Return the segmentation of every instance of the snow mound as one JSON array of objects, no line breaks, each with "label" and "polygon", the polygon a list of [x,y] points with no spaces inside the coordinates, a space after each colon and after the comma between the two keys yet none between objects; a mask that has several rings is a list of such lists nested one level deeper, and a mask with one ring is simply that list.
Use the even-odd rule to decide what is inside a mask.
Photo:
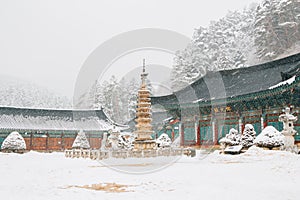
[{"label": "snow mound", "polygon": [[247,163],[251,163],[258,162],[267,161],[269,164],[284,161],[291,162],[300,157],[296,154],[285,151],[269,150],[265,150],[262,148],[253,145],[244,153],[239,154],[237,155],[225,154],[221,154],[220,151],[216,151],[210,154],[209,154],[205,160],[210,163],[221,164],[219,163],[226,164]]},{"label": "snow mound", "polygon": [[225,134],[227,135],[223,138],[219,140],[219,143],[226,143],[224,144],[232,146],[235,145],[239,145],[240,143],[241,137],[237,130],[233,128],[231,128],[228,134]]},{"label": "snow mound", "polygon": [[90,147],[89,143],[84,132],[81,129],[80,131],[76,137],[76,138],[73,143],[72,148],[76,148],[89,149]]},{"label": "snow mound", "polygon": [[257,146],[270,148],[282,146],[284,143],[284,137],[277,129],[272,126],[266,126],[268,127],[264,128],[262,132],[257,137],[254,141],[254,142]]},{"label": "snow mound", "polygon": [[24,138],[17,132],[13,132],[9,134],[3,142],[1,148],[3,150],[25,150],[26,148],[26,144]]},{"label": "snow mound", "polygon": [[257,156],[262,155],[267,153],[269,151],[267,151],[262,148],[256,146],[252,146],[245,152],[245,156],[246,155],[250,156],[248,155]]}]

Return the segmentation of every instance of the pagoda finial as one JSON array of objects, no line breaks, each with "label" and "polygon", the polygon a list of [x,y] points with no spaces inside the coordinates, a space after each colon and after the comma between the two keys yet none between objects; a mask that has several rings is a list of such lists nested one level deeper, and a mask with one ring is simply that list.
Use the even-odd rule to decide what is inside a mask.
[{"label": "pagoda finial", "polygon": [[142,81],[142,85],[145,86],[146,84],[146,78],[148,74],[146,73],[145,66],[146,68],[145,63],[145,59],[143,59],[143,70],[141,76]]},{"label": "pagoda finial", "polygon": [[145,59],[143,59],[143,73],[145,73]]}]

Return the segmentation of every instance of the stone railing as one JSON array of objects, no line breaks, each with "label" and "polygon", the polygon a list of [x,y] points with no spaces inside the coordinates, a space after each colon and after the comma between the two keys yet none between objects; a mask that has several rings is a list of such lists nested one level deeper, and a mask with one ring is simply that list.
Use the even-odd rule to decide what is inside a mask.
[{"label": "stone railing", "polygon": [[185,155],[193,157],[196,155],[195,150],[190,148],[162,148],[164,149],[148,150],[115,150],[111,151],[103,150],[87,150],[81,149],[65,150],[65,157],[70,158],[89,158],[95,160],[100,160],[110,158],[147,158],[151,157],[168,156],[180,156]]}]

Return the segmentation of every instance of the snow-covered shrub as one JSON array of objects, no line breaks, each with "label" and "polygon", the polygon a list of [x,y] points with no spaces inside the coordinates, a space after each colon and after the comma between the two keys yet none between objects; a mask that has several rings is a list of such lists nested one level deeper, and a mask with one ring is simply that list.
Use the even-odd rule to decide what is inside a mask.
[{"label": "snow-covered shrub", "polygon": [[110,135],[109,133],[108,139],[108,143],[111,149],[116,150],[120,148],[119,146],[119,142],[120,130],[114,126],[113,127],[111,130],[109,130]]},{"label": "snow-covered shrub", "polygon": [[26,144],[24,138],[17,132],[13,132],[9,134],[3,142],[1,148],[3,150],[13,150],[11,151],[18,150],[25,150],[26,148]]},{"label": "snow-covered shrub", "polygon": [[223,138],[219,140],[220,145],[222,143],[226,145],[234,146],[235,145],[239,145],[241,140],[241,137],[237,130],[233,128],[232,127],[227,135]]},{"label": "snow-covered shrub", "polygon": [[81,129],[80,131],[76,137],[73,143],[72,148],[89,149],[90,147],[89,143],[84,132]]},{"label": "snow-covered shrub", "polygon": [[133,148],[133,142],[135,138],[134,134],[129,132],[121,132],[119,136],[118,143],[119,148],[122,149],[126,149],[128,150]]},{"label": "snow-covered shrub", "polygon": [[165,133],[163,133],[157,138],[156,142],[158,145],[158,147],[170,147],[172,142],[171,141],[170,137]]},{"label": "snow-covered shrub", "polygon": [[249,124],[246,124],[245,127],[244,131],[241,137],[241,144],[242,146],[247,148],[253,145],[254,145],[254,141],[256,137],[256,133],[254,129],[253,125]]},{"label": "snow-covered shrub", "polygon": [[284,145],[284,137],[277,129],[272,126],[267,126],[267,127],[263,129],[263,130],[257,137],[254,141],[255,144],[260,147],[266,147],[268,148],[279,147],[283,145]]}]

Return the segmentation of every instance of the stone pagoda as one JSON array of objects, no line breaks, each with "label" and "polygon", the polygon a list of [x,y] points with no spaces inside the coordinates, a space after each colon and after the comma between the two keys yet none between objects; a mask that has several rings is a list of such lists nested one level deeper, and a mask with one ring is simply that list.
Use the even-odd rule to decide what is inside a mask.
[{"label": "stone pagoda", "polygon": [[151,122],[152,120],[151,107],[151,103],[150,92],[147,87],[146,80],[148,74],[145,71],[145,60],[143,60],[143,70],[141,75],[141,79],[142,81],[140,89],[138,91],[138,96],[136,114],[136,131],[134,132],[137,136],[137,137],[133,143],[134,143],[134,150],[145,150],[156,149],[156,144],[155,140],[152,139],[151,134],[153,134]]}]

